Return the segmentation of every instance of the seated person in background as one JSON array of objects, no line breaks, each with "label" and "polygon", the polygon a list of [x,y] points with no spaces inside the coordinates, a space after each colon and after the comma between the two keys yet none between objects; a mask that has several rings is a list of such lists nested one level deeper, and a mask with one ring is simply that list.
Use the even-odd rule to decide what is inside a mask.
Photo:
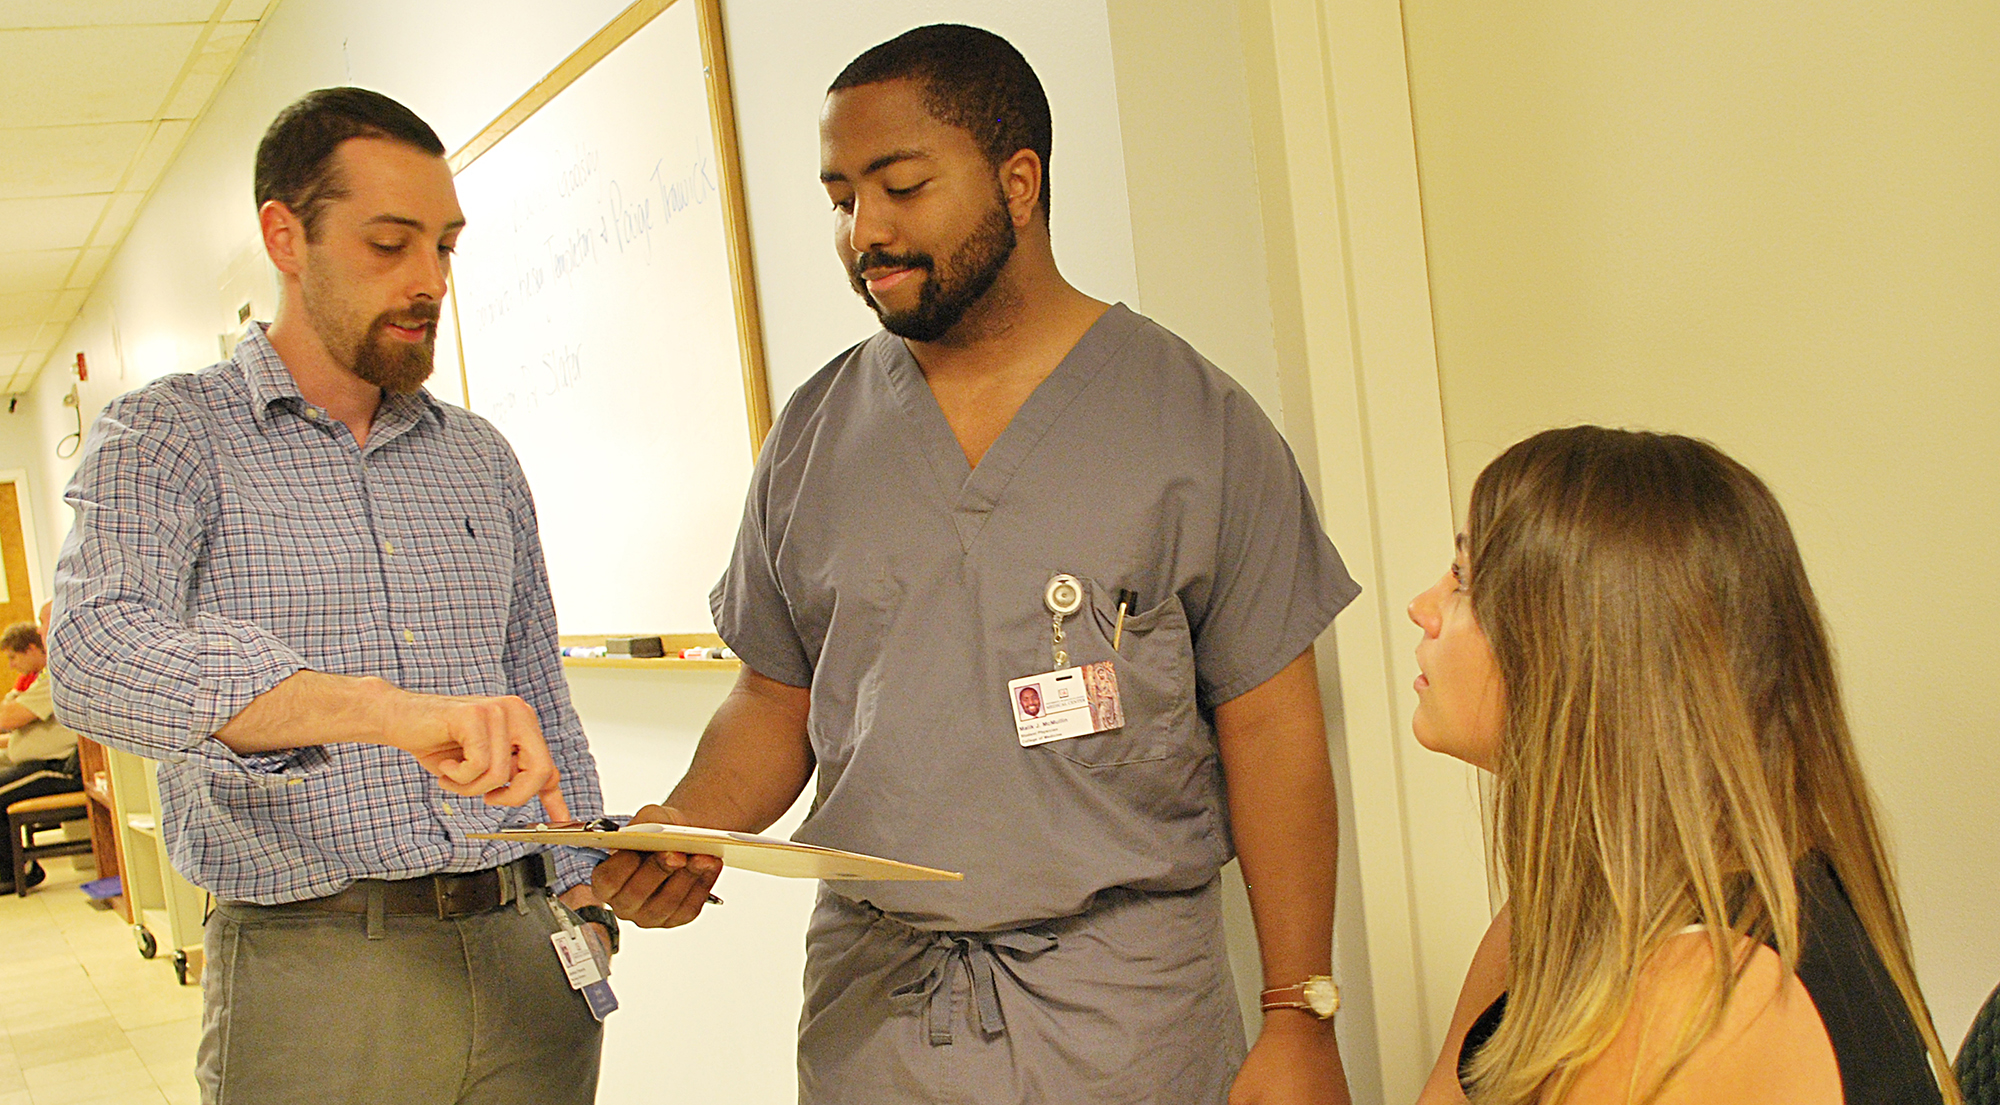
[{"label": "seated person in background", "polygon": [[[21,622],[0,633],[0,652],[19,679],[0,701],[0,810],[14,801],[81,789],[75,758],[77,735],[55,720],[50,681],[44,673],[46,658],[42,633],[33,623]],[[0,844],[0,893],[13,893],[12,834],[8,833]],[[28,885],[37,885],[46,874],[37,862],[27,872]]]},{"label": "seated person in background", "polygon": [[1409,607],[1422,632],[1414,730],[1420,743],[1493,772],[1492,850],[1511,897],[1478,949],[1421,1105],[1452,1102],[1931,1103],[1961,1100],[1913,972],[1903,913],[1843,712],[1830,645],[1785,516],[1761,480],[1708,444],[1681,437],[1581,427],[1544,432],[1511,448],[1479,475],[1451,571]]}]

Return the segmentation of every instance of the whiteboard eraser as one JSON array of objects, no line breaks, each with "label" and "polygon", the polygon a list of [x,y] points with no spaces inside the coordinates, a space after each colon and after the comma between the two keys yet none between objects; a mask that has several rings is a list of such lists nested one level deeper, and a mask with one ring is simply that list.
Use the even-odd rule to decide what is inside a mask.
[{"label": "whiteboard eraser", "polygon": [[630,656],[636,658],[659,658],[664,656],[663,642],[659,636],[639,636],[635,637],[607,637],[604,644],[610,655]]}]

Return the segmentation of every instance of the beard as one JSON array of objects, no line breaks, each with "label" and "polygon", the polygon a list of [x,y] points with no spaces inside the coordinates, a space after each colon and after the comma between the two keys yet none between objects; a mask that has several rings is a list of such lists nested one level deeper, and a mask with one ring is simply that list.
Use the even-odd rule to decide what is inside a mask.
[{"label": "beard", "polygon": [[[894,254],[872,252],[859,255],[848,270],[852,287],[875,312],[885,329],[899,337],[916,342],[934,342],[946,336],[992,287],[1016,246],[1016,235],[1006,205],[998,201],[963,244],[939,267],[931,255],[922,253]],[[862,273],[869,268],[900,267],[922,269],[926,275],[915,306],[899,313],[885,310],[868,292]]]},{"label": "beard", "polygon": [[[363,324],[341,308],[346,304],[326,279],[307,277],[305,307],[314,330],[330,355],[361,379],[394,394],[414,394],[432,374],[440,305],[433,302],[419,302],[400,310],[385,311]],[[386,330],[391,323],[410,328],[422,327],[426,334],[421,342],[412,343],[388,336]]]},{"label": "beard", "polygon": [[[400,312],[384,312],[372,322],[355,352],[351,369],[360,378],[393,394],[414,394],[432,374],[439,309],[436,304],[421,304]],[[426,335],[420,342],[412,343],[389,337],[385,328],[391,323],[410,328],[423,327]]]}]

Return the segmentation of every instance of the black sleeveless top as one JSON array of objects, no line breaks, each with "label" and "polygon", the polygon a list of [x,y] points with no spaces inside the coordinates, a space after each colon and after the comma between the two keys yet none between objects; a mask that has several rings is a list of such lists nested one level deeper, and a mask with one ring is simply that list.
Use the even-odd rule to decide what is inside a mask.
[{"label": "black sleeveless top", "polygon": [[[1890,975],[1872,945],[1835,873],[1824,858],[1815,852],[1797,864],[1795,873],[1801,908],[1801,947],[1798,976],[1817,1008],[1836,1055],[1845,1105],[1943,1105],[1923,1040]],[[1459,1056],[1460,1085],[1467,1086],[1470,1060],[1496,1031],[1505,1012],[1507,997],[1504,993],[1470,1026]]]}]

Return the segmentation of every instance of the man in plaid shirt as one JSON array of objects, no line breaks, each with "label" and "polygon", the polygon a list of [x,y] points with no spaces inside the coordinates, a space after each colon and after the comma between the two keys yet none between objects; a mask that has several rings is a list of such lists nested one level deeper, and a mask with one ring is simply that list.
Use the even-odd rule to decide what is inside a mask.
[{"label": "man in plaid shirt", "polygon": [[278,116],[258,149],[255,188],[264,243],[283,285],[275,322],[252,327],[232,358],[198,373],[169,376],[113,401],[99,420],[67,495],[77,517],[60,559],[50,652],[62,717],[101,741],[161,761],[162,828],[176,867],[219,900],[205,931],[204,1022],[198,1073],[205,1101],[588,1102],[594,1098],[602,1028],[564,976],[550,939],[561,925],[550,895],[589,910],[592,855],[468,839],[505,824],[601,814],[599,782],[560,669],[554,615],[530,493],[511,449],[490,423],[424,392],[452,248],[464,222],[439,138],[407,108],[373,92],[344,88],[313,92]]}]

